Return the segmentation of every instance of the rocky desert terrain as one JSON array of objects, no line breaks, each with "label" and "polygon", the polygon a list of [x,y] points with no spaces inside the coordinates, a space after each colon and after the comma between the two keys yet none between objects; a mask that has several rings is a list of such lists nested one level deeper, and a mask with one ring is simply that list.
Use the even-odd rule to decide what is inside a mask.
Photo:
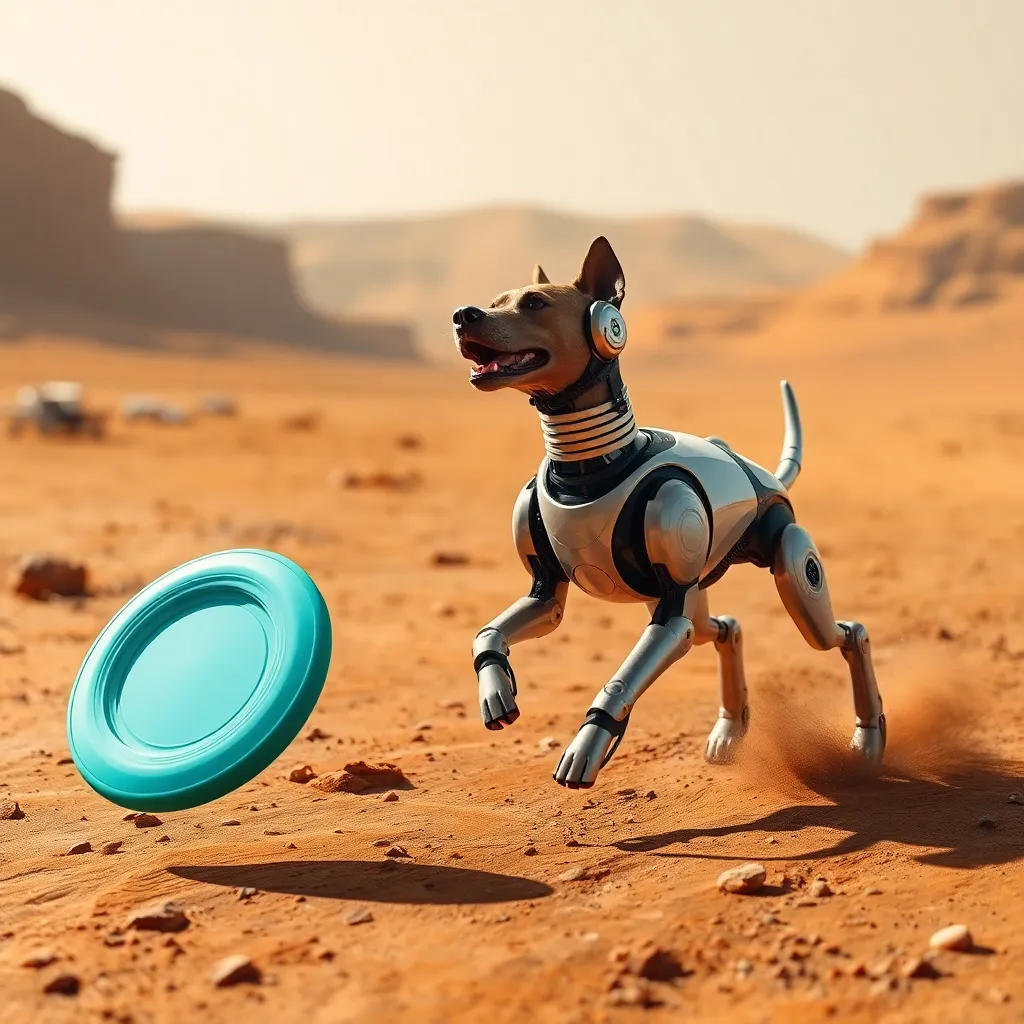
[{"label": "rocky desert terrain", "polygon": [[[640,423],[721,437],[772,469],[782,441],[778,378],[793,382],[803,414],[807,459],[792,497],[824,554],[837,614],[869,625],[888,716],[889,756],[878,778],[856,773],[842,754],[853,711],[842,657],[810,651],[783,610],[768,572],[737,566],[711,591],[712,610],[737,616],[744,628],[753,722],[741,761],[725,769],[705,765],[701,748],[717,709],[715,652],[701,647],[673,668],[640,703],[619,753],[590,791],[562,791],[550,777],[562,747],[647,620],[643,608],[607,606],[574,592],[558,632],[514,650],[523,716],[509,731],[489,734],[479,723],[469,649],[475,631],[528,585],[509,536],[511,504],[543,453],[535,414],[520,396],[474,394],[462,368],[292,354],[254,344],[222,357],[116,348],[38,331],[0,347],[0,394],[52,376],[83,381],[91,406],[114,411],[124,393],[153,393],[192,409],[211,391],[231,394],[238,414],[164,426],[111,419],[105,440],[0,437],[4,573],[32,552],[70,559],[88,568],[88,596],[40,601],[0,592],[0,1021],[152,1022],[525,1021],[933,1022],[1023,1020],[1024,818],[1024,304],[1011,288],[996,301],[831,313],[805,308],[741,331],[635,335],[622,364]],[[162,572],[205,551],[252,545],[278,549],[307,568],[332,610],[336,651],[320,706],[284,756],[250,785],[211,806],[134,820],[89,790],[68,759],[64,728],[67,695],[88,644],[130,593]],[[395,764],[405,778],[350,793],[329,784],[356,762]],[[765,883],[751,894],[720,891],[721,872],[753,863],[764,867]],[[971,932],[967,951],[929,949],[934,932],[959,924]]]}]

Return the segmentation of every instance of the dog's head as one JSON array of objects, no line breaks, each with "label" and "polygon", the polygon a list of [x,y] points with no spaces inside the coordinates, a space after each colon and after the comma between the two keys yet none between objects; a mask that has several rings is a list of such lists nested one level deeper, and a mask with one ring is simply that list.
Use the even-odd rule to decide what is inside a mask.
[{"label": "dog's head", "polygon": [[462,355],[473,363],[469,381],[484,392],[509,387],[534,395],[555,395],[576,381],[588,367],[592,352],[585,322],[590,305],[598,299],[620,308],[625,293],[624,273],[607,239],[601,236],[592,243],[576,280],[571,284],[551,284],[539,265],[534,268],[532,285],[504,292],[494,299],[486,310],[473,306],[461,306],[453,315],[455,343]]}]

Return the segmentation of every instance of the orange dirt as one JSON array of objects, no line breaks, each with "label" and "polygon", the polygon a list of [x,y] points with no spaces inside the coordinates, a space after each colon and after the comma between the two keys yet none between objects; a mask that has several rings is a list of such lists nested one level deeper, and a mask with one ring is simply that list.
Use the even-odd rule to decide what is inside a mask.
[{"label": "orange dirt", "polygon": [[[194,405],[205,391],[234,394],[241,416],[166,428],[118,423],[103,443],[0,438],[4,560],[39,550],[86,561],[98,595],[85,601],[38,603],[0,594],[0,801],[17,800],[25,816],[0,823],[0,1021],[371,1022],[685,1020],[745,1022],[1019,1020],[1024,1000],[1019,921],[1024,910],[1024,807],[1007,799],[1024,788],[1024,398],[1019,323],[986,310],[849,321],[810,320],[715,347],[699,338],[625,356],[624,371],[640,422],[723,438],[773,469],[783,434],[777,378],[792,380],[803,412],[807,459],[793,501],[824,554],[837,614],[870,627],[891,730],[888,775],[869,779],[846,767],[843,747],[853,714],[842,657],[809,650],[784,612],[767,572],[737,566],[711,591],[711,607],[743,623],[754,722],[742,762],[726,770],[705,765],[701,746],[717,710],[715,652],[701,647],[670,671],[640,703],[620,752],[591,791],[564,792],[550,778],[561,748],[646,621],[645,612],[571,594],[564,624],[552,637],[515,648],[522,719],[495,735],[480,726],[469,649],[474,632],[527,587],[510,539],[511,502],[540,459],[540,431],[524,398],[472,393],[460,368],[414,368],[253,354],[233,361],[127,352],[44,339],[0,350],[0,391],[47,377],[83,380],[94,403],[114,409],[123,392],[150,392]],[[320,707],[283,758],[256,781],[221,801],[139,828],[87,788],[66,758],[64,718],[68,690],[89,643],[134,587],[192,556],[242,544],[274,547],[307,567],[332,609],[337,650]],[[413,787],[353,795],[285,781],[302,764],[322,774],[361,760],[399,765]],[[968,924],[979,952],[939,954],[937,980],[902,976],[937,928]],[[182,932],[120,931],[132,910],[167,899],[181,902],[192,923]],[[767,888],[754,897],[718,893],[717,875],[752,860],[767,867]],[[264,980],[218,988],[209,979],[216,963],[235,954],[251,958]],[[414,486],[345,488],[345,478],[387,473]],[[43,967],[20,966],[42,949],[56,957]],[[819,875],[835,895],[808,896]],[[94,852],[61,857],[85,841]]]}]

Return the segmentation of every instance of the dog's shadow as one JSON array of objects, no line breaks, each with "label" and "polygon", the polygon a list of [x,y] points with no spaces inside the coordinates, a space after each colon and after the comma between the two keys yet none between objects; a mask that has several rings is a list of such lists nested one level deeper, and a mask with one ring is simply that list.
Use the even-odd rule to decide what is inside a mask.
[{"label": "dog's shadow", "polygon": [[[803,859],[823,859],[867,850],[880,843],[894,843],[929,850],[915,858],[922,864],[967,869],[1010,863],[1024,859],[1024,806],[1008,800],[1024,790],[1024,764],[1006,763],[972,769],[940,781],[894,775],[873,779],[807,783],[808,788],[831,803],[800,803],[728,825],[686,828],[618,841],[613,845],[625,852],[651,852],[664,856],[735,861],[737,854],[668,849],[682,846],[699,837],[718,838],[760,832],[792,834],[806,829],[827,829],[847,834],[836,842],[799,856]],[[757,860],[793,859],[765,857],[762,850],[755,854]]]}]

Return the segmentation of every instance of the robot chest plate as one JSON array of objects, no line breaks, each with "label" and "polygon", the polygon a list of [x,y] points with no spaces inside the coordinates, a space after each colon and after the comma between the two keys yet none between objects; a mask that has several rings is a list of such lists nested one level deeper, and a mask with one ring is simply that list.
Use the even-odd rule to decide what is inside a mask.
[{"label": "robot chest plate", "polygon": [[667,466],[676,466],[685,471],[698,485],[712,513],[712,539],[708,558],[701,577],[712,571],[738,540],[756,516],[757,498],[749,479],[732,457],[711,442],[689,435],[676,434],[674,444],[642,463],[626,479],[605,495],[582,504],[563,503],[547,487],[547,461],[542,463],[537,479],[537,494],[541,518],[555,555],[569,579],[590,595],[613,602],[647,602],[652,598],[634,590],[623,580],[615,562],[612,543],[616,524],[629,497],[650,473]]}]

